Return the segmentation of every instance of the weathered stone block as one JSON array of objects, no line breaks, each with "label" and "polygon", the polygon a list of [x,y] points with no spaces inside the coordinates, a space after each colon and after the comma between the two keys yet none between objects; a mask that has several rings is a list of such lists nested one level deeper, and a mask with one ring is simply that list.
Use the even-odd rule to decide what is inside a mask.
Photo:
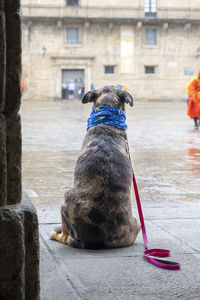
[{"label": "weathered stone block", "polygon": [[[0,11],[0,112],[2,112],[4,108],[5,102],[5,86],[6,72],[5,74],[6,68],[6,42],[5,37],[6,39],[5,28],[5,13],[2,11]],[[1,8],[1,3],[0,6]]]},{"label": "weathered stone block", "polygon": [[3,300],[39,300],[39,249],[38,226],[37,214],[33,206],[30,201],[26,199],[22,204],[7,206],[0,208],[0,264],[1,268],[0,277],[0,299]]},{"label": "weathered stone block", "polygon": [[25,251],[24,242],[24,229],[23,218],[20,207],[10,207],[6,206],[6,207],[0,209],[0,263],[1,267],[0,278],[0,299],[5,300],[9,299],[24,300],[25,281],[24,262]]},{"label": "weathered stone block", "polygon": [[21,119],[19,114],[12,114],[14,115],[7,116],[6,119],[6,135],[7,169],[7,205],[19,203],[21,202]]},{"label": "weathered stone block", "polygon": [[7,183],[6,162],[6,122],[3,114],[0,113],[0,207],[6,205]]},{"label": "weathered stone block", "polygon": [[19,14],[15,13],[6,13],[6,42],[7,46],[6,75],[6,96],[5,113],[11,113],[18,112],[20,107],[21,97],[20,85],[21,75],[21,20]]},{"label": "weathered stone block", "polygon": [[5,0],[5,5],[4,3],[5,9],[5,11],[10,12],[19,12],[20,8],[20,0]]},{"label": "weathered stone block", "polygon": [[26,280],[25,285],[25,299],[34,300],[38,299],[39,295],[39,287],[40,289],[39,282],[39,242],[38,221],[37,214],[35,209],[28,197],[23,193],[22,208],[24,215],[25,240],[25,276]]}]

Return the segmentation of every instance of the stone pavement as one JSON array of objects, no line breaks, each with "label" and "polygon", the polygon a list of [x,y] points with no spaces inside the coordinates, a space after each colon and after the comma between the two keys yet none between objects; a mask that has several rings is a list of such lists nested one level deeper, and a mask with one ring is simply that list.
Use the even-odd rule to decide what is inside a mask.
[{"label": "stone pavement", "polygon": [[[149,299],[183,299],[187,300],[192,299],[200,299],[200,203],[196,202],[184,202],[175,204],[167,203],[146,204],[143,209],[150,248],[162,248],[171,250],[171,256],[169,260],[178,261],[181,265],[181,271],[171,271],[158,268],[144,260],[142,255],[144,248],[141,232],[135,243],[130,247],[118,249],[94,251],[92,250],[84,250],[72,248],[49,239],[49,234],[56,225],[60,222],[60,218],[56,211],[51,213],[51,223],[44,222],[40,224],[40,233],[41,263],[40,267],[41,275],[41,300],[62,300],[66,299],[73,300],[80,299],[89,300],[112,299],[116,300],[121,299],[127,300],[132,299]],[[134,215],[136,215],[136,207],[133,207]]]},{"label": "stone pavement", "polygon": [[[174,101],[168,102],[135,102],[134,108],[127,107],[128,138],[133,166],[142,202],[150,248],[164,248],[171,250],[171,260],[178,261],[183,268],[179,271],[170,271],[157,268],[144,260],[142,255],[144,248],[141,233],[132,247],[111,250],[93,251],[74,249],[49,239],[49,234],[56,225],[60,223],[59,207],[63,200],[64,193],[73,186],[73,174],[75,165],[86,129],[87,119],[91,111],[91,107],[75,101],[57,102],[35,102],[29,101],[22,104],[23,136],[23,188],[31,199],[37,209],[40,226],[41,266],[41,300],[86,299],[90,300],[109,299],[119,300],[156,299],[200,299],[200,249],[200,205],[199,201],[200,183],[200,130],[193,130],[193,121],[186,117],[186,103]],[[134,215],[138,215],[135,206]]]}]

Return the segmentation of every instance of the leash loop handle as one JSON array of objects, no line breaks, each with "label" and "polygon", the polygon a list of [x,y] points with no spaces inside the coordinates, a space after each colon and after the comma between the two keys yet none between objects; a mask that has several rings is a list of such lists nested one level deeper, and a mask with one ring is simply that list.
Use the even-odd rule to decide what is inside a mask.
[{"label": "leash loop handle", "polygon": [[133,179],[133,183],[138,211],[141,224],[142,233],[144,242],[145,249],[144,253],[144,257],[147,261],[160,268],[171,270],[179,270],[181,267],[179,263],[155,258],[156,257],[169,257],[170,255],[170,251],[165,249],[148,249],[148,241],[146,231],[143,214],[142,210],[141,203],[138,190],[134,173],[132,168]]},{"label": "leash loop handle", "polygon": [[178,270],[180,269],[180,265],[179,263],[165,260],[163,260],[155,258],[152,257],[147,255],[146,257],[145,255],[145,258],[147,261],[160,268],[171,270]]}]

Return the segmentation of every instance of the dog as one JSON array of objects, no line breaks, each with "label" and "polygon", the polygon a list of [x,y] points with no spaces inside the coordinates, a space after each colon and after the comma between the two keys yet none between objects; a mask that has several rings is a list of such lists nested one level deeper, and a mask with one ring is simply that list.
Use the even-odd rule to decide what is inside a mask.
[{"label": "dog", "polygon": [[[132,169],[129,154],[127,147],[127,136],[125,130],[114,126],[102,123],[95,126],[90,127],[83,142],[81,153],[77,161],[74,174],[74,187],[65,193],[65,200],[61,207],[62,228],[57,229],[50,234],[51,239],[67,244],[73,247],[91,249],[98,249],[124,247],[133,244],[140,230],[140,226],[138,222],[132,215],[130,195],[132,180]],[[129,104],[133,107],[133,98],[128,92],[119,90],[115,87],[104,87],[97,90],[87,92],[82,99],[82,104],[93,102],[93,109],[98,111],[102,107],[125,114],[125,104]]]}]

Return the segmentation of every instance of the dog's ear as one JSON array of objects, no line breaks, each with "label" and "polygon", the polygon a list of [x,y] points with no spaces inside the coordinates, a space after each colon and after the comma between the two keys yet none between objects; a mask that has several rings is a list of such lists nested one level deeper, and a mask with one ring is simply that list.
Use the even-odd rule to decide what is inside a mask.
[{"label": "dog's ear", "polygon": [[96,90],[92,90],[94,91],[90,91],[85,94],[82,100],[82,102],[83,104],[91,102],[93,102],[97,99],[98,95]]},{"label": "dog's ear", "polygon": [[132,97],[128,92],[124,91],[125,92],[121,92],[119,96],[121,101],[121,102],[126,103],[131,105],[129,106],[133,106],[133,98]]}]

